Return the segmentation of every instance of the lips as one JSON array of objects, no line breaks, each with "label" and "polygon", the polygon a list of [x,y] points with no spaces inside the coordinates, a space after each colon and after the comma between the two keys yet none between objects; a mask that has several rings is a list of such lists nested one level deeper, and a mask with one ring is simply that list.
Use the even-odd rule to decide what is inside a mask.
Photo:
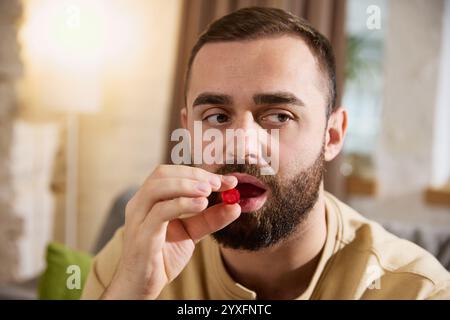
[{"label": "lips", "polygon": [[253,184],[249,183],[237,183],[239,184],[235,187],[239,192],[241,196],[241,198],[248,198],[257,197],[264,193],[266,190],[259,187]]},{"label": "lips", "polygon": [[232,173],[231,175],[235,176],[238,180],[238,184],[235,188],[239,191],[241,198],[239,203],[242,212],[250,212],[255,211],[259,209],[263,206],[266,201],[268,197],[268,188],[259,180],[255,177],[247,174],[239,173]]}]

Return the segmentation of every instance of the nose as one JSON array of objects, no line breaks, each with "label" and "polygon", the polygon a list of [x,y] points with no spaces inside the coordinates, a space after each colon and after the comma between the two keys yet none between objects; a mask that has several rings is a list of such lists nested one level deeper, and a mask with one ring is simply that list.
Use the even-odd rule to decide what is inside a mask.
[{"label": "nose", "polygon": [[260,162],[262,143],[260,140],[261,132],[262,128],[261,128],[251,112],[246,112],[238,116],[237,116],[230,129],[233,129],[227,132],[226,137],[226,145],[227,163],[248,164],[257,164]]}]

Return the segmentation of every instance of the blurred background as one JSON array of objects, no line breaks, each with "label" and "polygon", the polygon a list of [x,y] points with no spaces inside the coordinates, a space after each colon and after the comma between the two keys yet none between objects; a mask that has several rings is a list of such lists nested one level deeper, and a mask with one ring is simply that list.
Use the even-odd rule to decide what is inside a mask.
[{"label": "blurred background", "polygon": [[326,188],[364,215],[381,223],[392,232],[409,239],[433,253],[450,270],[450,0],[123,0],[0,0],[0,298],[20,297],[35,298],[36,281],[48,267],[48,244],[58,242],[69,248],[91,255],[99,250],[123,221],[123,207],[135,189],[158,164],[168,162],[170,132],[179,126],[179,110],[182,105],[183,77],[189,52],[198,35],[212,20],[237,9],[253,5],[279,7],[306,18],[332,42],[336,52],[339,100],[349,111],[349,128],[344,151],[327,169]]}]

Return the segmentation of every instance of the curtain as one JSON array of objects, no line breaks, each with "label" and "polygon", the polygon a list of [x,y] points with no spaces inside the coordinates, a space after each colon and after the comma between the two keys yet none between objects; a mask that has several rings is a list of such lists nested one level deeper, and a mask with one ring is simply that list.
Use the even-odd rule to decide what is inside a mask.
[{"label": "curtain", "polygon": [[[337,102],[340,103],[344,80],[345,52],[345,10],[346,0],[185,0],[183,4],[181,27],[179,38],[178,53],[170,116],[168,127],[168,136],[175,129],[180,127],[180,110],[184,105],[184,77],[190,52],[200,33],[205,30],[208,24],[224,15],[241,8],[251,6],[274,7],[283,9],[306,19],[319,31],[329,39],[334,49],[336,59],[337,77]],[[343,156],[339,156],[331,162],[327,163],[325,177],[325,188],[340,198],[345,197],[345,181],[339,169]],[[169,142],[166,152],[168,164],[170,161],[170,152],[174,144]]]}]

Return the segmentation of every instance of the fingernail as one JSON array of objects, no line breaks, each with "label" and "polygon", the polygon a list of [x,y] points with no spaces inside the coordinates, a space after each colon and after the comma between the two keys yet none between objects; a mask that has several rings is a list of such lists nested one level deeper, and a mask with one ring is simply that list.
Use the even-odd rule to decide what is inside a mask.
[{"label": "fingernail", "polygon": [[205,193],[210,191],[210,187],[209,183],[203,182],[201,182],[197,184],[197,189],[202,192],[206,192]]},{"label": "fingernail", "polygon": [[215,187],[220,187],[221,183],[221,181],[219,177],[217,176],[212,176],[209,180],[210,184]]},{"label": "fingernail", "polygon": [[229,184],[232,184],[236,182],[237,178],[234,176],[222,176],[223,181]]}]

